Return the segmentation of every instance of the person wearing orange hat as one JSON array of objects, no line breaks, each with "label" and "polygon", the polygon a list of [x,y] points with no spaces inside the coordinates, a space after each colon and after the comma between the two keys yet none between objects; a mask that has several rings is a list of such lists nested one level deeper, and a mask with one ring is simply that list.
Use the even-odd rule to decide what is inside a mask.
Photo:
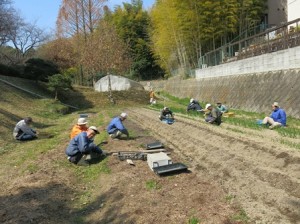
[{"label": "person wearing orange hat", "polygon": [[87,123],[88,123],[86,119],[87,118],[79,118],[77,124],[74,125],[71,131],[70,135],[70,139],[73,139],[75,136],[84,131],[87,131],[88,129]]}]

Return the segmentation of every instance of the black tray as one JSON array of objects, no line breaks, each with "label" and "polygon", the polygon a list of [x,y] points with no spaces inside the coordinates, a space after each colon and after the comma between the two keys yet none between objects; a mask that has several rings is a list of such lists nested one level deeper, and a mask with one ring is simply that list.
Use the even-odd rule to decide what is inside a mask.
[{"label": "black tray", "polygon": [[153,170],[156,174],[161,175],[161,174],[174,173],[178,172],[187,171],[188,167],[185,165],[181,163],[175,163],[171,164],[157,167],[154,167]]},{"label": "black tray", "polygon": [[158,142],[154,142],[146,145],[146,149],[148,150],[155,149],[164,148],[163,144],[161,142],[157,141]]}]

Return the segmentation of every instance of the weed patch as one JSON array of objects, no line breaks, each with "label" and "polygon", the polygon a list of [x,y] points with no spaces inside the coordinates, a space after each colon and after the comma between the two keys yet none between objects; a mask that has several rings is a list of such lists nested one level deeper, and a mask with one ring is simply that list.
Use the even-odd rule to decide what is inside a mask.
[{"label": "weed patch", "polygon": [[150,180],[146,181],[146,189],[149,190],[154,190],[161,189],[161,186],[154,180]]}]

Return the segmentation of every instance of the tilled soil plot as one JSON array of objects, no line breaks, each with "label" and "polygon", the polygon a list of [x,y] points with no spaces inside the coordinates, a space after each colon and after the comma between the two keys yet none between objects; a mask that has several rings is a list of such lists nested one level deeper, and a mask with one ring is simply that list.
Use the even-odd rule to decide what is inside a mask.
[{"label": "tilled soil plot", "polygon": [[216,126],[193,120],[182,117],[176,117],[176,122],[172,125],[168,125],[160,122],[158,118],[159,112],[153,111],[146,109],[133,109],[129,111],[130,119],[145,128],[151,131],[151,133],[171,148],[173,149],[176,154],[181,156],[181,159],[187,161],[194,174],[205,176],[218,182],[226,192],[242,205],[253,222],[258,223],[275,223],[279,224],[296,223],[300,223],[300,153],[296,151],[278,147],[271,137],[274,132],[267,130],[262,137],[254,135],[246,135],[237,133],[225,128],[227,124]]},{"label": "tilled soil plot", "polygon": [[[132,160],[135,165],[130,165],[125,161],[121,161],[115,156],[109,156],[108,165],[111,170],[111,175],[102,175],[96,183],[99,183],[95,193],[97,200],[86,209],[87,219],[87,223],[115,224],[124,223],[148,224],[157,223],[196,223],[196,220],[204,224],[229,224],[240,223],[239,221],[235,221],[233,217],[241,212],[238,204],[230,203],[226,198],[226,194],[216,182],[202,175],[197,175],[192,171],[176,173],[170,175],[158,176],[151,170],[146,161],[140,160]],[[143,128],[131,118],[124,122],[125,126],[129,129],[132,134],[132,138],[128,140],[109,140],[105,148],[109,151],[138,151],[145,150],[145,145],[158,140],[154,138],[147,128]],[[174,163],[181,160],[166,144],[165,148]]]}]

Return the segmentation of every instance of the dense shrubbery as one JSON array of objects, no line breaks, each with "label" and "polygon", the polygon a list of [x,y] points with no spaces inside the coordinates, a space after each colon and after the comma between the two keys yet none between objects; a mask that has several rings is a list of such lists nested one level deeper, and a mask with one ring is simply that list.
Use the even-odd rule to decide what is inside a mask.
[{"label": "dense shrubbery", "polygon": [[0,64],[0,73],[1,75],[10,76],[29,79],[31,80],[48,82],[48,77],[49,77],[55,74],[59,73],[59,71],[56,65],[51,62],[43,60],[44,59],[35,58],[31,58],[25,62],[25,65],[15,65],[11,66],[2,64]]},{"label": "dense shrubbery", "polygon": [[7,65],[1,64],[0,65],[0,74],[3,75],[7,76],[22,77],[22,76],[21,72],[13,67]]},{"label": "dense shrubbery", "polygon": [[24,74],[24,78],[25,78],[38,81],[48,81],[48,77],[53,75],[59,73],[59,71],[56,65],[51,62],[43,60],[44,59],[35,58],[31,58],[25,62]]}]

